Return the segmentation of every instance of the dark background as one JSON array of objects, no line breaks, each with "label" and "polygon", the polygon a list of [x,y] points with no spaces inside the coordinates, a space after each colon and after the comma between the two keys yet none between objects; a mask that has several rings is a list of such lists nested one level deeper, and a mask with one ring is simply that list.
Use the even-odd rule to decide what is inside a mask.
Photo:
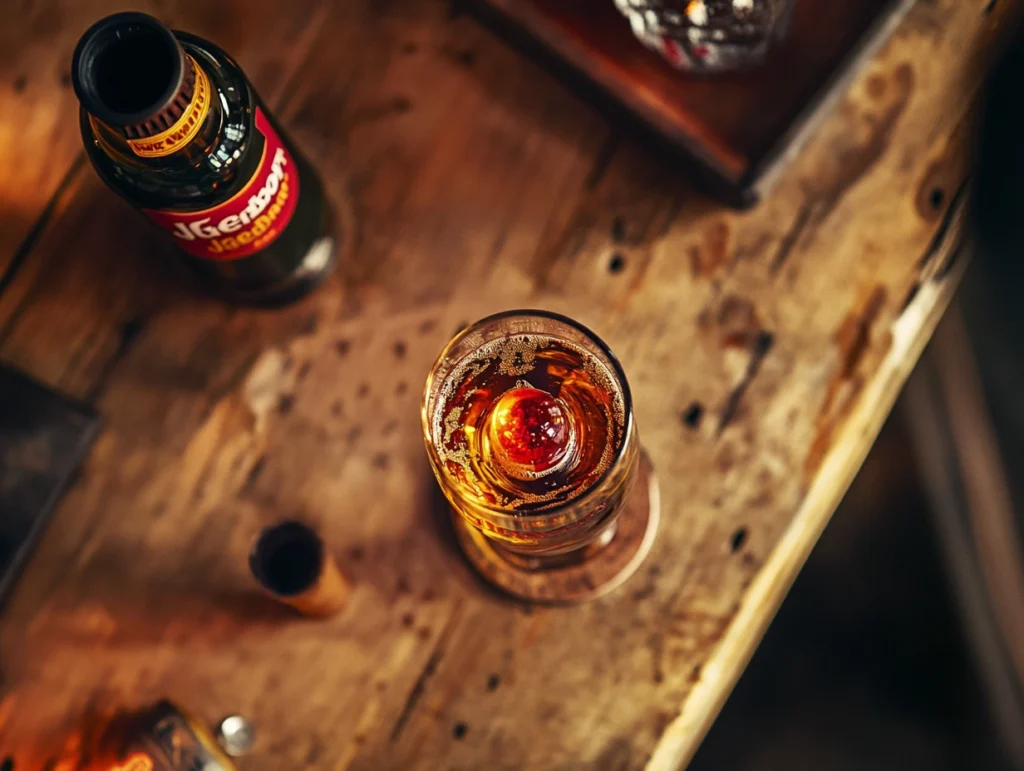
[{"label": "dark background", "polygon": [[920,483],[902,406],[896,408],[865,464],[768,631],[752,661],[690,767],[691,771],[766,771],[804,769],[820,771],[943,771],[947,770],[996,771],[1007,768],[941,560],[929,508]]}]

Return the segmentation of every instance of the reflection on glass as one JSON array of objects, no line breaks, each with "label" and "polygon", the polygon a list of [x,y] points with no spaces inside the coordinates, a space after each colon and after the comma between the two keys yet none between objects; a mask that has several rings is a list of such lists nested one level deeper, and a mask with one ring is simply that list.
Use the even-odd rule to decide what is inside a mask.
[{"label": "reflection on glass", "polygon": [[629,19],[635,35],[646,45],[659,53],[677,68],[689,71],[714,73],[749,68],[762,62],[770,48],[785,35],[795,0],[614,0],[620,11]]},{"label": "reflection on glass", "polygon": [[538,568],[558,564],[559,557],[595,552],[612,540],[623,504],[637,480],[640,457],[628,384],[617,359],[593,333],[568,318],[540,311],[515,311],[486,318],[463,331],[444,350],[428,378],[422,414],[427,452],[441,488],[457,514],[489,540],[502,559]]}]

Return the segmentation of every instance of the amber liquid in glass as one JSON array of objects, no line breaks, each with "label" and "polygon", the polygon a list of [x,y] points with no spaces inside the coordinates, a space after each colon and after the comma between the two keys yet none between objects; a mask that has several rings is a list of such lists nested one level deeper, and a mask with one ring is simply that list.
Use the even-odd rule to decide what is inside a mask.
[{"label": "amber liquid in glass", "polygon": [[623,393],[609,369],[591,353],[574,344],[550,335],[520,334],[487,342],[456,365],[443,384],[431,418],[440,459],[464,498],[513,513],[533,516],[573,501],[599,481],[615,459],[626,438],[628,424]]}]

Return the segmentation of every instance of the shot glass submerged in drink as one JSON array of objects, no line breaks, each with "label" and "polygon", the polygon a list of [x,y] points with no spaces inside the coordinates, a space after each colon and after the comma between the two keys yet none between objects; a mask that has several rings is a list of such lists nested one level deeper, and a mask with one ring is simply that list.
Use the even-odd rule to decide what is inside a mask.
[{"label": "shot glass submerged in drink", "polygon": [[606,346],[595,334],[568,318],[540,311],[514,311],[486,318],[463,331],[445,349],[428,378],[422,414],[427,452],[441,487],[456,514],[455,524],[461,545],[476,568],[493,583],[512,594],[536,601],[569,602],[596,597],[623,582],[638,566],[650,548],[657,525],[657,493],[650,467],[637,439],[628,384],[621,366]]}]

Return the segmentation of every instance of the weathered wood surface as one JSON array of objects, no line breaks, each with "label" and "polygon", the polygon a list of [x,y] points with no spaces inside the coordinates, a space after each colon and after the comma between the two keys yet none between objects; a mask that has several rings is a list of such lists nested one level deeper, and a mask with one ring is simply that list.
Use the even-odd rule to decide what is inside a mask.
[{"label": "weathered wood surface", "polygon": [[[117,5],[96,0],[67,11],[54,1],[9,11],[0,70],[2,153],[0,357],[71,394],[95,399],[107,425],[0,619],[0,748],[35,770],[86,711],[171,696],[209,720],[238,710],[260,724],[260,741],[246,769],[670,769],[686,764],[862,459],[950,294],[958,269],[944,270],[952,237],[936,238],[964,176],[969,104],[1017,1],[921,1],[759,209],[741,214],[718,208],[530,63],[436,0],[143,4],[232,50],[319,166],[345,214],[349,246],[336,279],[299,307],[275,314],[228,309],[193,293],[155,259],[166,247],[79,162],[73,98],[60,78],[75,37],[90,19]],[[493,595],[465,567],[437,517],[435,487],[422,448],[418,420],[420,389],[433,358],[461,322],[517,305],[568,312],[599,332],[620,356],[632,383],[641,437],[662,476],[663,523],[652,557],[626,587],[595,603],[571,609],[529,608]],[[319,525],[355,584],[351,607],[330,622],[298,620],[260,596],[246,573],[246,548],[262,524],[297,515]]]}]

